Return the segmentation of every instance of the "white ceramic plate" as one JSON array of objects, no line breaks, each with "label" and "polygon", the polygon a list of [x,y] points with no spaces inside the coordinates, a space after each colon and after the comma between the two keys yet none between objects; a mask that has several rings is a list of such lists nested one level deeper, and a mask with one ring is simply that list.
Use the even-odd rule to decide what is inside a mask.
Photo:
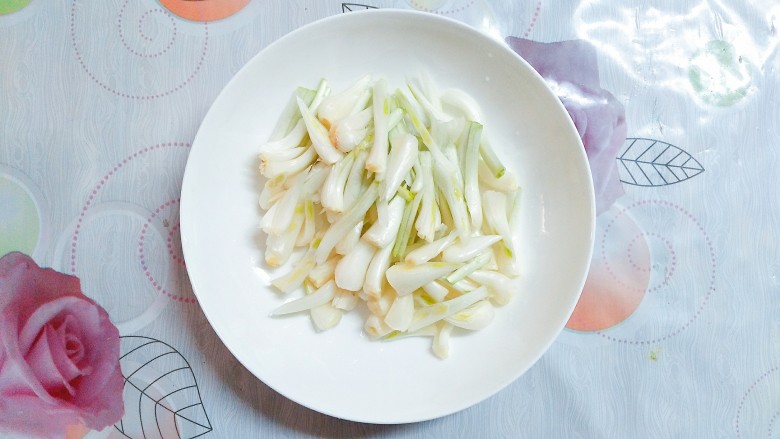
[{"label": "white ceramic plate", "polygon": [[[230,82],[210,109],[195,139],[184,176],[181,206],[181,235],[186,264],[196,296],[215,331],[238,360],[267,385],[296,402],[323,413],[350,420],[377,423],[403,423],[430,419],[462,410],[498,392],[529,369],[558,336],[578,300],[591,255],[595,211],[591,178],[581,142],[563,107],[535,71],[505,45],[461,23],[433,15],[407,11],[380,10],[342,14],[307,25],[276,41],[252,59]],[[286,300],[268,287],[270,273],[263,265],[263,241],[257,228],[262,214],[257,203],[261,183],[257,156],[294,88],[302,85],[314,88],[321,77],[327,78],[335,91],[344,88],[366,73],[385,77],[391,86],[402,86],[404,78],[426,70],[442,88],[456,86],[468,92],[480,103],[491,141],[509,168],[516,173],[523,187],[522,256],[524,273],[513,301],[499,312],[491,326],[473,334],[460,334],[452,340],[450,358],[442,362],[430,352],[430,339],[414,338],[390,342],[371,342],[362,331],[362,315],[358,312],[348,313],[336,329],[316,334],[307,315],[270,319],[269,312]]]}]

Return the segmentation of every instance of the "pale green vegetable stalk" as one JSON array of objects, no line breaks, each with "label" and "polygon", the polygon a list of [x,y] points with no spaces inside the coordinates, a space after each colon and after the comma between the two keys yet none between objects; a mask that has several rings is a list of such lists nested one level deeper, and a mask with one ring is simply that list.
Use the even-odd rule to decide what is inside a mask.
[{"label": "pale green vegetable stalk", "polygon": [[389,202],[381,200],[377,200],[377,207],[378,219],[367,231],[363,236],[363,239],[380,248],[384,248],[395,241],[400,226],[402,221],[406,204],[401,196],[396,196]]},{"label": "pale green vegetable stalk", "polygon": [[325,303],[315,307],[310,310],[310,316],[317,330],[324,331],[332,328],[338,325],[341,320],[343,312],[329,303]]},{"label": "pale green vegetable stalk", "polygon": [[307,279],[317,288],[323,285],[328,281],[332,279],[334,275],[336,266],[340,258],[334,257],[321,264],[315,266],[308,275]]},{"label": "pale green vegetable stalk", "polygon": [[507,197],[505,193],[494,191],[484,191],[483,196],[484,213],[488,225],[492,232],[499,234],[502,239],[500,245],[504,247],[504,251],[508,253],[509,256],[514,257],[514,251],[512,234],[510,230],[509,222],[507,216],[508,212],[507,205]]},{"label": "pale green vegetable stalk", "polygon": [[408,173],[414,164],[416,160],[418,152],[418,143],[417,138],[407,133],[400,132],[391,134],[390,141],[391,147],[387,161],[387,171],[386,171],[380,198],[384,200],[389,200],[396,193],[401,182]]},{"label": "pale green vegetable stalk", "polygon": [[[411,81],[407,81],[407,86],[411,92],[413,97],[415,98],[425,112],[433,119],[435,119],[441,122],[449,122],[453,117],[445,113],[439,108],[429,101],[428,97]],[[430,124],[434,124],[432,120]]]},{"label": "pale green vegetable stalk", "polygon": [[338,287],[350,291],[359,291],[363,286],[365,279],[367,270],[376,250],[372,245],[362,240],[359,240],[353,249],[340,260],[336,267],[335,274],[335,280]]},{"label": "pale green vegetable stalk", "polygon": [[357,225],[363,218],[368,210],[374,203],[378,195],[378,183],[375,182],[370,185],[353,206],[334,223],[331,226],[325,233],[317,249],[316,256],[316,260],[318,264],[323,263],[329,256],[335,245],[349,233],[351,229]]},{"label": "pale green vegetable stalk", "polygon": [[481,287],[480,288],[457,297],[443,302],[416,310],[412,323],[407,330],[414,331],[426,326],[433,324],[454,314],[457,313],[488,296],[487,288]]},{"label": "pale green vegetable stalk", "polygon": [[266,151],[260,154],[261,164],[261,169],[265,169],[268,165],[269,162],[289,161],[298,157],[309,148],[308,147],[299,146],[301,147],[294,147],[287,149],[272,150]]},{"label": "pale green vegetable stalk", "polygon": [[341,212],[345,209],[344,197],[346,184],[349,177],[352,165],[356,157],[355,153],[349,153],[344,159],[337,162],[332,168],[325,181],[323,186],[320,191],[321,197],[320,203],[327,209],[333,212]]},{"label": "pale green vegetable stalk", "polygon": [[480,123],[482,123],[481,111],[478,104],[467,94],[459,89],[451,88],[444,91],[441,96],[442,103],[456,109],[464,116],[467,121],[474,121]]},{"label": "pale green vegetable stalk", "polygon": [[355,151],[356,155],[345,184],[343,198],[344,208],[348,210],[363,191],[368,184],[365,178],[365,169],[364,169],[368,154],[366,150],[360,147]]},{"label": "pale green vegetable stalk", "polygon": [[345,255],[352,251],[353,248],[357,245],[360,240],[360,234],[364,225],[362,220],[352,228],[342,240],[338,242],[334,248],[335,252],[340,255]]},{"label": "pale green vegetable stalk", "polygon": [[496,178],[482,159],[481,161],[480,159],[478,172],[479,182],[492,189],[503,192],[512,192],[518,189],[518,184],[514,175],[510,173],[505,173],[500,178]]},{"label": "pale green vegetable stalk", "polygon": [[306,127],[303,120],[298,120],[298,121],[287,135],[277,140],[268,142],[262,146],[262,154],[272,152],[289,150],[300,145],[307,133]]},{"label": "pale green vegetable stalk", "polygon": [[273,267],[277,267],[286,263],[292,253],[296,239],[303,222],[303,214],[302,209],[297,209],[291,221],[288,225],[287,229],[280,234],[269,234],[266,241],[265,260],[268,265]]},{"label": "pale green vegetable stalk", "polygon": [[332,126],[345,117],[348,116],[358,103],[364,93],[371,85],[371,77],[367,74],[352,85],[352,86],[340,93],[331,95],[326,98],[319,107],[317,114],[321,121],[329,126]]},{"label": "pale green vegetable stalk", "polygon": [[310,111],[302,100],[298,99],[298,105],[313,146],[321,160],[328,164],[332,164],[343,158],[343,153],[336,149],[329,139],[329,132],[325,127]]},{"label": "pale green vegetable stalk", "polygon": [[331,142],[336,148],[345,153],[354,149],[366,137],[372,117],[371,109],[368,108],[346,117],[331,127],[329,135]]},{"label": "pale green vegetable stalk", "polygon": [[446,296],[450,293],[449,289],[442,285],[437,281],[432,281],[422,286],[422,288],[434,302],[441,302],[445,300]]},{"label": "pale green vegetable stalk", "polygon": [[286,136],[293,128],[301,118],[297,103],[297,99],[302,99],[307,106],[311,104],[314,99],[317,91],[299,87],[291,96],[276,125],[269,137],[270,141],[276,141]]},{"label": "pale green vegetable stalk", "polygon": [[363,289],[369,297],[377,298],[381,296],[386,272],[390,265],[392,248],[392,244],[389,244],[375,252],[367,269],[364,281]]},{"label": "pale green vegetable stalk", "polygon": [[466,202],[470,216],[472,228],[476,231],[481,230],[482,220],[482,207],[478,181],[479,144],[481,139],[482,129],[482,125],[475,122],[469,122],[467,139],[464,162],[464,189]]},{"label": "pale green vegetable stalk", "polygon": [[466,264],[459,266],[459,268],[446,277],[447,281],[453,284],[463,279],[478,269],[482,268],[490,262],[491,258],[490,252],[486,251],[475,257]]},{"label": "pale green vegetable stalk", "polygon": [[430,243],[434,240],[436,232],[439,229],[441,217],[436,215],[439,209],[438,205],[436,205],[436,195],[432,171],[431,173],[432,161],[429,151],[422,151],[419,155],[420,170],[417,180],[422,182],[422,192],[421,206],[415,226],[419,236],[426,241]]},{"label": "pale green vegetable stalk", "polygon": [[271,235],[280,235],[288,228],[296,211],[299,206],[299,202],[303,187],[304,179],[300,175],[292,187],[275,203],[275,208],[272,215],[268,216],[268,221],[260,223],[263,231]]},{"label": "pale green vegetable stalk", "polygon": [[483,299],[468,307],[446,318],[447,322],[457,327],[469,330],[481,330],[488,326],[494,318],[495,314],[495,310],[489,301]]},{"label": "pale green vegetable stalk", "polygon": [[311,165],[317,159],[317,152],[311,147],[307,147],[303,153],[294,159],[282,162],[273,161],[261,162],[260,167],[260,171],[263,176],[270,179],[279,176],[284,176],[288,177],[296,175]]},{"label": "pale green vegetable stalk", "polygon": [[436,356],[443,360],[449,357],[449,346],[453,325],[445,321],[440,323],[437,325],[437,329],[432,342],[432,350]]},{"label": "pale green vegetable stalk", "polygon": [[455,176],[457,167],[449,166],[442,164],[445,162],[433,160],[433,177],[438,189],[446,202],[448,211],[451,216],[455,230],[457,231],[460,237],[465,238],[469,236],[470,232],[470,227],[467,216],[468,216],[466,203],[460,188],[457,186]]},{"label": "pale green vegetable stalk", "polygon": [[390,341],[399,340],[412,337],[432,337],[436,335],[437,329],[435,325],[431,325],[413,332],[407,331],[392,331],[386,335],[383,339],[383,341]]},{"label": "pale green vegetable stalk", "polygon": [[333,299],[337,288],[334,281],[330,281],[310,294],[288,302],[282,305],[273,311],[271,315],[276,316],[289,314],[308,310],[327,303]]},{"label": "pale green vegetable stalk", "polygon": [[412,295],[403,295],[395,297],[395,298],[384,318],[385,323],[391,328],[395,330],[403,331],[407,330],[411,323],[414,316],[414,300]]},{"label": "pale green vegetable stalk", "polygon": [[392,291],[385,290],[378,298],[367,301],[367,306],[370,312],[375,315],[384,317],[389,310],[396,296]]},{"label": "pale green vegetable stalk", "polygon": [[380,79],[373,85],[373,95],[372,110],[374,121],[374,141],[368,158],[365,165],[366,169],[377,174],[383,175],[386,169],[388,150],[389,146],[388,137],[387,108],[386,104],[387,86],[385,79]]},{"label": "pale green vegetable stalk", "polygon": [[262,209],[267,211],[285,192],[284,188],[285,176],[278,176],[274,178],[266,180],[263,189],[260,194],[259,200],[259,204]]},{"label": "pale green vegetable stalk", "polygon": [[442,260],[453,263],[461,263],[472,259],[479,254],[482,253],[492,245],[501,240],[501,236],[497,235],[484,235],[480,236],[473,236],[464,240],[461,239],[444,249],[442,256]]},{"label": "pale green vegetable stalk", "polygon": [[501,273],[494,271],[477,270],[468,275],[469,279],[488,288],[490,293],[491,300],[498,305],[505,305],[510,301],[513,294],[514,288],[513,284],[510,278]]},{"label": "pale green vegetable stalk", "polygon": [[341,289],[338,289],[331,303],[335,308],[340,309],[344,311],[350,311],[354,309],[358,304],[360,300],[357,294],[353,292]]},{"label": "pale green vegetable stalk", "polygon": [[423,264],[415,265],[404,263],[399,263],[392,266],[386,271],[386,278],[388,282],[399,295],[404,295],[409,294],[422,287],[430,282],[448,275],[458,268],[458,264],[453,264],[441,262],[428,262]]},{"label": "pale green vegetable stalk", "polygon": [[393,258],[401,259],[405,253],[414,223],[421,200],[421,195],[417,194],[412,201],[405,206],[401,223],[395,241],[393,248],[392,255]]},{"label": "pale green vegetable stalk", "polygon": [[366,320],[364,327],[365,332],[372,338],[377,339],[385,336],[392,332],[392,328],[389,327],[384,321],[382,317],[374,314],[371,314]]},{"label": "pale green vegetable stalk", "polygon": [[480,154],[491,173],[495,178],[500,179],[505,174],[506,170],[505,166],[501,162],[499,158],[492,148],[487,138],[482,140],[480,148]]},{"label": "pale green vegetable stalk", "polygon": [[314,208],[314,204],[312,200],[306,199],[303,203],[304,222],[294,246],[302,246],[309,245],[313,240],[316,233],[316,220]]},{"label": "pale green vegetable stalk", "polygon": [[433,259],[441,253],[446,248],[454,242],[457,236],[453,231],[452,233],[432,242],[426,244],[411,251],[405,257],[405,262],[418,265],[429,261]]},{"label": "pale green vegetable stalk", "polygon": [[289,293],[294,290],[300,288],[309,273],[315,267],[314,252],[312,248],[309,248],[302,258],[288,274],[275,279],[270,283],[282,293]]}]

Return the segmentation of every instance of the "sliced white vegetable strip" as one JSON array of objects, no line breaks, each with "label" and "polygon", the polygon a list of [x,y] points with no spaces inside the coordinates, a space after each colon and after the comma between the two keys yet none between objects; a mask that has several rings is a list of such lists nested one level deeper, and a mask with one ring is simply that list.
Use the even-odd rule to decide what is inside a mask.
[{"label": "sliced white vegetable strip", "polygon": [[263,169],[268,166],[267,162],[271,162],[288,161],[298,157],[308,149],[308,145],[307,147],[295,147],[287,149],[275,150],[267,151],[260,154],[261,165]]},{"label": "sliced white vegetable strip", "polygon": [[407,86],[414,97],[426,113],[441,122],[449,122],[453,117],[445,113],[440,108],[436,108],[429,100],[416,84],[411,81],[407,81]]},{"label": "sliced white vegetable strip", "polygon": [[366,320],[364,327],[365,332],[371,337],[375,339],[386,336],[393,331],[384,321],[382,317],[374,314],[371,314]]},{"label": "sliced white vegetable strip", "polygon": [[418,143],[417,138],[407,133],[392,133],[390,139],[391,147],[387,163],[387,169],[383,183],[383,189],[380,198],[384,200],[390,199],[396,192],[401,182],[410,170],[415,162],[417,157],[418,149]]},{"label": "sliced white vegetable strip", "polygon": [[409,331],[414,331],[423,327],[430,325],[461,311],[466,308],[488,296],[487,288],[482,287],[457,297],[443,302],[416,310],[412,324],[408,328]]},{"label": "sliced white vegetable strip", "polygon": [[330,281],[310,294],[288,302],[275,309],[271,315],[276,316],[294,313],[304,311],[330,302],[333,298],[337,288],[334,281]]},{"label": "sliced white vegetable strip", "polygon": [[363,289],[369,297],[378,298],[382,293],[385,274],[390,265],[391,259],[392,244],[388,244],[380,250],[376,251],[368,266],[365,277]]},{"label": "sliced white vegetable strip", "polygon": [[344,311],[350,311],[354,309],[359,303],[360,299],[357,293],[341,289],[338,289],[331,303],[332,303],[333,307],[340,309]]},{"label": "sliced white vegetable strip", "polygon": [[475,236],[468,238],[464,241],[461,239],[449,246],[443,251],[442,260],[453,263],[461,263],[470,260],[487,249],[495,243],[501,240],[501,236],[497,235],[484,235],[480,236]]},{"label": "sliced white vegetable strip", "polygon": [[434,240],[436,231],[439,229],[441,217],[436,215],[440,207],[436,203],[436,194],[433,179],[433,175],[431,171],[432,163],[430,152],[424,151],[419,154],[420,172],[416,181],[421,181],[422,192],[421,206],[415,226],[419,237],[430,243]]},{"label": "sliced white vegetable strip", "polygon": [[324,100],[330,93],[331,90],[326,80],[321,78],[318,88],[314,97],[310,103],[308,104],[308,108],[312,114],[317,114],[319,107]]},{"label": "sliced white vegetable strip", "polygon": [[390,341],[403,339],[411,337],[432,337],[436,335],[437,329],[435,325],[430,325],[419,329],[420,330],[415,331],[392,331],[386,335],[383,339],[385,341]]},{"label": "sliced white vegetable strip", "polygon": [[286,136],[301,118],[297,103],[298,98],[302,99],[309,106],[315,97],[317,91],[299,87],[291,96],[283,111],[272,133],[269,137],[270,141],[276,141]]},{"label": "sliced white vegetable strip", "polygon": [[475,231],[481,230],[482,222],[482,205],[479,191],[478,176],[479,144],[481,139],[482,130],[482,126],[474,121],[469,123],[464,162],[464,193],[471,221],[471,225]]},{"label": "sliced white vegetable strip", "polygon": [[296,211],[286,230],[280,235],[269,234],[266,241],[265,260],[267,264],[273,267],[277,267],[286,263],[292,253],[296,239],[303,222],[303,214],[302,209]]},{"label": "sliced white vegetable strip", "polygon": [[482,300],[446,318],[446,321],[457,327],[470,330],[481,330],[488,326],[494,318],[495,314],[495,309],[488,300]]},{"label": "sliced white vegetable strip", "polygon": [[395,298],[387,313],[384,317],[385,323],[391,328],[395,330],[404,331],[410,326],[414,315],[414,300],[412,295],[402,295]]},{"label": "sliced white vegetable strip", "polygon": [[367,306],[370,312],[375,315],[380,316],[385,316],[397,295],[390,291],[384,291],[382,295],[375,299],[367,301]]},{"label": "sliced white vegetable strip", "polygon": [[449,357],[449,346],[453,325],[445,321],[440,323],[434,336],[432,343],[432,350],[436,356],[443,360]]},{"label": "sliced white vegetable strip", "polygon": [[417,248],[407,254],[404,260],[408,263],[418,265],[429,261],[437,256],[446,248],[454,242],[457,236],[456,233],[452,232],[446,236]]},{"label": "sliced white vegetable strip", "polygon": [[342,212],[344,208],[344,196],[346,183],[348,179],[352,165],[355,159],[355,154],[348,154],[345,158],[334,165],[327,177],[321,190],[321,205],[332,212]]},{"label": "sliced white vegetable strip", "polygon": [[[409,189],[412,193],[417,193],[422,191],[424,187],[424,177],[423,169],[421,164],[421,160],[422,156],[430,153],[426,151],[420,151],[418,154],[417,159],[413,165],[412,170],[414,176],[412,184]],[[430,165],[429,167],[425,169],[430,169]]]},{"label": "sliced white vegetable strip", "polygon": [[329,126],[331,126],[345,117],[349,115],[363,94],[371,85],[371,77],[367,75],[355,82],[352,86],[340,93],[331,95],[326,98],[319,107],[317,113],[318,119]]},{"label": "sliced white vegetable strip", "polygon": [[454,228],[463,239],[470,235],[470,227],[467,216],[468,216],[465,200],[454,176],[457,172],[455,166],[447,166],[441,161],[433,160],[433,172],[434,180],[447,205],[449,213],[454,223]]},{"label": "sliced white vegetable strip", "polygon": [[486,266],[490,262],[491,258],[490,252],[486,251],[477,256],[464,265],[459,266],[459,268],[446,277],[447,281],[453,284],[467,277],[470,273]]},{"label": "sliced white vegetable strip", "polygon": [[296,210],[300,208],[302,214],[303,210],[299,203],[300,197],[303,187],[304,179],[299,177],[296,182],[282,197],[277,203],[273,218],[268,227],[263,229],[267,233],[273,235],[278,235],[283,233],[289,227]]},{"label": "sliced white vegetable strip", "polygon": [[350,291],[359,291],[363,286],[365,279],[367,270],[376,250],[371,244],[359,239],[353,249],[340,260],[336,267],[335,274],[335,280],[338,287]]},{"label": "sliced white vegetable strip", "polygon": [[264,210],[269,210],[272,204],[276,201],[283,195],[285,178],[284,176],[278,176],[272,179],[268,179],[265,183],[263,189],[260,194],[259,201],[260,207]]},{"label": "sliced white vegetable strip", "polygon": [[505,173],[501,178],[496,178],[492,173],[483,160],[480,159],[478,172],[479,182],[492,189],[504,192],[511,192],[518,189],[518,184],[513,174],[509,173]]},{"label": "sliced white vegetable strip", "polygon": [[473,272],[468,276],[471,280],[487,287],[490,292],[490,297],[497,305],[506,305],[510,300],[513,294],[514,287],[511,279],[502,273],[494,271],[478,270]]},{"label": "sliced white vegetable strip", "polygon": [[505,174],[506,170],[505,166],[503,165],[487,139],[483,139],[480,146],[480,154],[491,173],[495,178],[500,179]]},{"label": "sliced white vegetable strip", "polygon": [[404,209],[406,205],[402,197],[396,196],[389,202],[378,200],[377,205],[378,221],[371,226],[363,236],[363,239],[375,245],[376,247],[383,248],[395,241],[403,217]]},{"label": "sliced white vegetable strip", "polygon": [[479,106],[471,97],[460,89],[451,88],[443,91],[440,98],[443,104],[453,107],[461,112],[467,121],[474,121],[479,123],[483,123]]},{"label": "sliced white vegetable strip", "polygon": [[436,281],[432,281],[422,286],[422,289],[436,302],[443,302],[450,291],[447,288]]},{"label": "sliced white vegetable strip", "polygon": [[310,248],[304,255],[302,259],[297,263],[290,273],[275,279],[270,283],[282,293],[288,293],[300,287],[303,283],[309,273],[315,267],[314,256],[314,251]]},{"label": "sliced white vegetable strip", "polygon": [[343,157],[343,153],[338,150],[331,144],[328,131],[325,127],[309,110],[303,101],[299,99],[298,103],[301,114],[307,129],[308,134],[312,142],[314,148],[322,161],[328,164],[333,164]]},{"label": "sliced white vegetable strip", "polygon": [[326,260],[337,243],[342,239],[361,221],[376,199],[378,194],[378,183],[371,184],[354,205],[334,223],[331,226],[325,233],[317,249],[316,256],[316,260],[319,265]]},{"label": "sliced white vegetable strip", "polygon": [[367,108],[343,119],[330,128],[329,137],[331,142],[336,148],[345,153],[350,151],[362,141],[368,132],[368,125],[372,117],[371,109]]},{"label": "sliced white vegetable strip", "polygon": [[[509,212],[509,227],[512,238],[513,246],[516,246],[519,238],[519,234],[521,229],[520,225],[521,217],[521,205],[522,189],[518,189],[513,195],[509,195],[510,199],[512,200],[511,207],[508,208]],[[518,257],[515,253],[515,259]]]},{"label": "sliced white vegetable strip", "polygon": [[262,146],[262,154],[267,153],[288,150],[300,145],[307,133],[306,127],[303,120],[298,120],[291,131],[284,137],[275,141],[271,141]]},{"label": "sliced white vegetable strip", "polygon": [[419,194],[414,197],[412,201],[405,206],[403,215],[391,256],[400,259],[405,255],[407,245],[410,239],[415,236],[411,233],[422,196]]},{"label": "sliced white vegetable strip", "polygon": [[352,205],[366,187],[367,183],[364,178],[365,171],[364,168],[368,153],[366,150],[360,150],[356,152],[355,160],[350,170],[344,189],[344,208],[347,209],[352,206]]},{"label": "sliced white vegetable strip", "polygon": [[502,242],[497,243],[492,246],[496,264],[499,271],[511,277],[516,277],[521,274],[517,259],[514,254],[510,252],[508,248],[504,246]]},{"label": "sliced white vegetable strip", "polygon": [[310,310],[310,314],[312,321],[317,329],[320,331],[324,331],[335,327],[341,320],[343,313],[341,309],[336,308],[329,303],[327,303],[315,307]]},{"label": "sliced white vegetable strip", "polygon": [[374,141],[369,155],[365,165],[366,169],[377,174],[385,174],[389,144],[388,139],[388,128],[386,108],[387,85],[385,79],[380,79],[373,85],[373,95],[372,110],[374,126]]},{"label": "sliced white vegetable strip", "polygon": [[314,238],[316,231],[316,220],[314,208],[314,204],[312,200],[307,199],[303,203],[304,222],[294,246],[302,246],[309,245]]},{"label": "sliced white vegetable strip", "polygon": [[513,237],[511,233],[507,216],[507,196],[504,192],[490,191],[484,191],[483,197],[484,214],[488,225],[493,232],[499,234],[502,239],[501,245],[505,247],[510,256],[514,257]]},{"label": "sliced white vegetable strip", "polygon": [[302,196],[309,197],[320,191],[324,182],[330,173],[331,167],[321,162],[316,162],[309,170],[306,176]]},{"label": "sliced white vegetable strip", "polygon": [[332,279],[334,275],[336,266],[340,258],[334,257],[325,262],[314,267],[308,275],[307,279],[317,288],[323,285],[328,281]]},{"label": "sliced white vegetable strip", "polygon": [[317,152],[311,147],[307,147],[305,151],[299,156],[292,160],[281,162],[272,161],[268,162],[261,162],[260,170],[262,175],[270,179],[282,175],[287,177],[296,175],[311,165],[317,159]]},{"label": "sliced white vegetable strip", "polygon": [[458,264],[453,264],[441,262],[429,262],[423,264],[415,265],[404,263],[399,263],[392,266],[387,270],[386,275],[387,281],[399,295],[404,295],[409,294],[426,284],[434,280],[446,276],[454,271],[458,268]]},{"label": "sliced white vegetable strip", "polygon": [[395,108],[388,116],[387,121],[387,125],[388,131],[393,129],[398,123],[400,123],[403,118],[404,114],[403,110],[399,108]]},{"label": "sliced white vegetable strip", "polygon": [[360,240],[361,233],[363,226],[363,221],[361,221],[353,227],[342,240],[337,243],[334,249],[337,254],[341,255],[345,255],[352,251],[353,248],[357,245]]}]

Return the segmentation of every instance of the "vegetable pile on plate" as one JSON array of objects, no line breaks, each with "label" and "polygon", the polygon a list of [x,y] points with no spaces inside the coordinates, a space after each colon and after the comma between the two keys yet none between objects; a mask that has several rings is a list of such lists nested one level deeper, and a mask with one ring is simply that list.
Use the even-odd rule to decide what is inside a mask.
[{"label": "vegetable pile on plate", "polygon": [[[372,338],[388,339],[412,335],[433,336],[432,351],[441,358],[449,356],[449,338],[454,327],[477,331],[492,322],[495,307],[507,304],[513,293],[512,278],[519,274],[516,247],[520,190],[513,175],[507,171],[489,144],[476,102],[460,89],[439,90],[424,74],[420,79],[407,81],[406,88],[389,91],[386,81],[365,76],[341,93],[331,94],[327,80],[322,80],[316,90],[297,88],[260,155],[260,171],[267,179],[260,195],[260,206],[266,211],[260,226],[267,235],[265,261],[272,267],[292,265],[291,271],[271,282],[282,294],[300,290],[302,295],[272,311],[273,316],[307,311],[319,331],[338,325],[342,315],[364,301],[370,313],[363,327]],[[303,255],[288,265],[293,253]]]}]

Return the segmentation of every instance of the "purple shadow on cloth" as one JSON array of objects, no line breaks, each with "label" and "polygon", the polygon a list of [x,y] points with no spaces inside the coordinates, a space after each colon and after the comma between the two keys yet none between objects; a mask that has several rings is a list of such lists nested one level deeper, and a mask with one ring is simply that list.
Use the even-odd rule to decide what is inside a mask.
[{"label": "purple shadow on cloth", "polygon": [[604,212],[624,193],[617,167],[616,157],[626,138],[627,131],[624,107],[614,96],[600,86],[596,50],[591,44],[581,40],[575,40],[547,43],[542,43],[515,37],[507,37],[506,41],[512,49],[527,61],[545,80],[552,90],[556,93],[571,117],[583,142],[590,166],[594,184],[597,213]]}]

